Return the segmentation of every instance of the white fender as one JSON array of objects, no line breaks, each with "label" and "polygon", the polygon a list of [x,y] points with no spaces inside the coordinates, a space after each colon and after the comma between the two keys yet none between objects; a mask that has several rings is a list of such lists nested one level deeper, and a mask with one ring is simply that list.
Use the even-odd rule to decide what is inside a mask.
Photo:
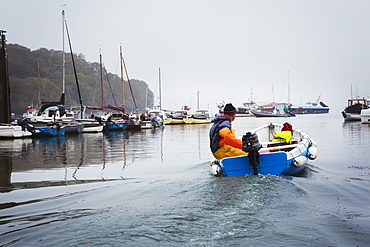
[{"label": "white fender", "polygon": [[308,150],[309,153],[308,158],[312,160],[316,159],[317,155],[317,147],[313,146],[311,146]]},{"label": "white fender", "polygon": [[211,167],[211,173],[215,176],[221,176],[222,172],[220,167],[218,167],[220,166],[216,164],[212,164]]},{"label": "white fender", "polygon": [[303,156],[299,156],[295,158],[294,157],[293,165],[298,168],[299,167],[300,167],[306,164],[307,162],[307,158]]}]

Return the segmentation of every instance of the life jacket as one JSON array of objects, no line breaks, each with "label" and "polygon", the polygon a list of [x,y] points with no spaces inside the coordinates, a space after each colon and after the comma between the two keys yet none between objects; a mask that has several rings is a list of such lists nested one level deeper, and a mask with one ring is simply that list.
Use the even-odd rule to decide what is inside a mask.
[{"label": "life jacket", "polygon": [[292,137],[292,132],[287,130],[287,131],[276,132],[274,135],[274,139],[271,141],[275,142],[282,141],[288,143],[289,143]]},{"label": "life jacket", "polygon": [[283,142],[289,143],[292,138],[293,130],[293,128],[291,124],[287,122],[286,121],[283,125],[283,129],[282,127],[281,132],[278,132],[274,134],[275,139],[271,140],[274,142],[281,141],[285,141]]},{"label": "life jacket", "polygon": [[215,122],[212,127],[211,126],[209,137],[210,135],[210,148],[212,152],[213,153],[217,151],[220,147],[220,144],[221,136],[218,134],[220,130],[226,127],[230,129],[231,132],[231,123],[230,119],[222,116],[219,116],[215,121]]}]

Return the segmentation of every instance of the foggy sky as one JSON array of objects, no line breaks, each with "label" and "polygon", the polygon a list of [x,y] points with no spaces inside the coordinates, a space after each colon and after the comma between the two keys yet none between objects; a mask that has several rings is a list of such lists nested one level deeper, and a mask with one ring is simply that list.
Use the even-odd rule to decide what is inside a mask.
[{"label": "foggy sky", "polygon": [[350,96],[357,95],[361,97],[370,96],[370,1],[348,0],[254,0],[110,0],[106,1],[90,0],[31,0],[1,0],[0,29],[6,30],[8,43],[16,43],[35,50],[43,47],[49,49],[62,50],[61,35],[61,12],[64,8],[74,53],[82,53],[88,62],[98,62],[100,51],[108,71],[119,75],[119,48],[121,44],[130,79],[144,80],[158,97],[158,69],[161,68],[163,97],[162,98],[163,107],[175,110],[186,104],[195,109],[197,105],[197,92],[199,91],[200,108],[209,108],[216,112],[216,103],[223,101],[239,106],[251,100],[258,102],[287,101],[289,94],[291,103],[300,104],[310,100],[316,100],[321,94],[321,100],[330,106],[332,111],[341,111]]}]

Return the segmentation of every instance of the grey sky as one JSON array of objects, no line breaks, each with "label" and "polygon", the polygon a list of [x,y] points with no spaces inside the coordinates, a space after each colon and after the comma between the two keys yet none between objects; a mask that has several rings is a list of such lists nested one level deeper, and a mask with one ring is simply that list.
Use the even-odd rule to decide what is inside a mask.
[{"label": "grey sky", "polygon": [[119,46],[123,46],[123,53],[130,78],[142,80],[148,83],[150,88],[156,93],[158,89],[158,67],[162,72],[163,96],[162,102],[165,108],[178,109],[185,104],[196,108],[196,94],[200,91],[200,107],[216,111],[216,103],[221,101],[232,102],[238,107],[252,98],[256,102],[288,101],[288,71],[290,71],[290,101],[294,104],[301,104],[319,97],[335,111],[341,111],[351,94],[351,84],[353,89],[353,95],[366,96],[370,95],[370,1],[348,0],[253,0],[114,0],[103,1],[93,0],[32,0],[1,0],[0,29],[6,30],[8,43],[16,43],[34,49],[44,48],[61,50],[61,9],[65,9],[67,22],[69,29],[74,52],[84,54],[88,62],[99,62],[99,48],[108,71],[119,74]]}]

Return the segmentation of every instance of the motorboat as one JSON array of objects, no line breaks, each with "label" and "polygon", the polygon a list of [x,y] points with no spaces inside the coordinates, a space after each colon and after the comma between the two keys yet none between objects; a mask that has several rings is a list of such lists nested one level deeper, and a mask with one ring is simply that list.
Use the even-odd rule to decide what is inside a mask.
[{"label": "motorboat", "polygon": [[344,120],[349,121],[361,121],[361,110],[366,109],[368,109],[370,104],[370,99],[362,98],[350,98],[352,99],[348,99],[347,107],[341,112],[344,119]]},{"label": "motorboat", "polygon": [[189,124],[198,124],[211,123],[212,121],[212,116],[209,110],[207,109],[199,109],[195,111],[194,114],[192,114],[185,119],[186,123]]},{"label": "motorboat", "polygon": [[292,106],[291,108],[291,112],[295,114],[318,114],[329,113],[330,107],[323,102],[321,101],[310,101],[305,104],[306,105]]},{"label": "motorboat", "polygon": [[247,151],[248,155],[233,157],[229,157],[219,160],[213,160],[211,163],[211,173],[216,176],[228,176],[263,175],[295,175],[303,170],[309,160],[314,160],[317,156],[317,144],[304,131],[292,127],[292,139],[288,142],[274,141],[276,133],[282,131],[283,125],[270,122],[247,133],[243,137],[243,151]]}]

